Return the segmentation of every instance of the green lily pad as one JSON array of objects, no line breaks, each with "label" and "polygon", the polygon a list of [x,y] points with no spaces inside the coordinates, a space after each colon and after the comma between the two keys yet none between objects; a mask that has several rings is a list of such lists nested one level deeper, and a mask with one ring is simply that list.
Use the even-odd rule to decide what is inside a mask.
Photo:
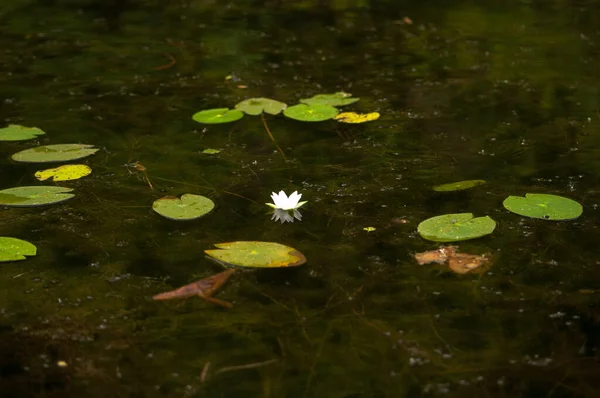
[{"label": "green lily pad", "polygon": [[477,238],[487,235],[493,232],[496,226],[496,222],[488,216],[474,218],[472,213],[458,213],[456,214],[449,214],[433,217],[421,222],[418,226],[418,232],[424,238],[432,241],[441,242],[450,242],[466,240]]},{"label": "green lily pad", "polygon": [[196,219],[205,215],[211,211],[215,205],[213,201],[206,197],[199,195],[186,193],[179,198],[171,196],[168,196],[158,199],[154,202],[152,207],[155,212],[167,218],[174,220],[189,220]]},{"label": "green lily pad", "polygon": [[485,180],[466,180],[464,181],[444,184],[438,185],[433,187],[433,190],[439,192],[446,192],[453,191],[464,190],[480,185],[487,183]]},{"label": "green lily pad", "polygon": [[266,268],[276,268],[298,266],[304,264],[306,260],[305,256],[294,248],[281,244],[273,242],[251,241],[238,241],[233,242],[214,244],[219,249],[205,250],[206,254],[217,261],[223,263],[241,267]]},{"label": "green lily pad", "polygon": [[339,106],[343,106],[351,104],[357,102],[361,98],[352,98],[352,94],[347,93],[343,92],[337,92],[332,94],[319,94],[307,99],[301,99],[300,102],[305,104],[312,105],[322,105]]},{"label": "green lily pad", "polygon": [[299,104],[286,108],[284,111],[284,115],[289,118],[301,121],[316,122],[331,119],[337,115],[339,111],[335,108],[329,105],[315,105]]},{"label": "green lily pad", "polygon": [[259,115],[263,112],[273,115],[276,115],[282,112],[287,106],[285,103],[271,99],[267,98],[253,98],[247,99],[235,105],[235,108],[249,115]]},{"label": "green lily pad", "polygon": [[202,151],[203,154],[217,154],[221,152],[222,151],[215,149],[209,148]]},{"label": "green lily pad", "polygon": [[91,155],[97,152],[99,149],[87,144],[57,144],[55,145],[50,145],[35,147],[18,152],[12,155],[12,159],[19,162],[35,163],[58,162],[68,161],[80,159]]},{"label": "green lily pad", "polygon": [[23,260],[27,258],[24,256],[35,256],[37,253],[37,249],[34,245],[29,242],[20,239],[9,237],[0,237],[0,262],[5,262]]},{"label": "green lily pad", "polygon": [[200,111],[196,113],[192,116],[193,120],[200,123],[207,124],[214,124],[227,123],[231,122],[236,121],[242,118],[244,114],[239,110],[231,110],[228,108],[215,108],[217,109],[212,109]]},{"label": "green lily pad", "polygon": [[571,199],[555,195],[545,194],[536,194],[528,193],[524,197],[514,196],[510,196],[503,201],[503,206],[508,210],[519,215],[540,219],[553,220],[570,220],[578,218],[582,214],[583,210],[582,205]]},{"label": "green lily pad", "polygon": [[45,132],[38,128],[34,127],[27,127],[19,125],[12,125],[12,124],[7,127],[0,129],[0,141],[20,141],[32,139],[45,134]]},{"label": "green lily pad", "polygon": [[75,195],[70,193],[73,189],[64,187],[52,186],[24,186],[22,187],[18,187],[0,190],[0,205],[3,205],[11,207],[32,207],[59,203],[65,201],[74,197]]}]

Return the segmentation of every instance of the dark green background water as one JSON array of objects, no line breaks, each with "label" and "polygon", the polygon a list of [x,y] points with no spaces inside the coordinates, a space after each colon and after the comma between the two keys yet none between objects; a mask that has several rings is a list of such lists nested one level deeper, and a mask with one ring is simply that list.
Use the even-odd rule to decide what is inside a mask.
[{"label": "dark green background water", "polygon": [[[40,184],[32,175],[40,167],[10,162],[10,154],[35,145],[82,142],[103,148],[86,162],[95,170],[89,178],[63,184],[76,189],[76,198],[64,204],[32,209],[1,209],[0,235],[26,239],[38,246],[38,257],[0,267],[0,397],[414,397],[418,396],[483,397],[598,397],[600,328],[600,262],[598,220],[600,157],[599,79],[600,7],[596,1],[414,1],[380,0],[264,1],[3,0],[0,6],[0,118],[6,123],[42,127],[48,134],[37,142],[1,143],[0,188]],[[351,110],[382,113],[379,121],[353,126],[333,122],[303,123],[280,117],[267,117],[270,128],[289,160],[284,162],[264,131],[260,118],[249,116],[233,124],[206,127],[191,120],[193,112],[214,107],[231,107],[242,99],[265,95],[294,105],[302,97],[342,90],[362,98]],[[238,272],[216,296],[235,303],[231,311],[197,298],[156,303],[151,296],[221,271],[220,267],[204,259],[203,251],[216,243],[236,240],[278,241],[303,251],[309,262],[298,268]],[[489,237],[460,243],[460,251],[493,254],[493,265],[482,275],[455,275],[444,267],[418,265],[411,255],[439,247],[416,234],[417,223],[431,216],[459,211],[492,216],[499,226]],[[584,214],[574,222],[552,222],[521,218],[502,209],[503,198],[528,192],[560,194],[583,203]],[[213,214],[192,222],[169,221],[152,212],[151,205],[156,198],[189,192],[206,195],[218,204]],[[282,225],[271,221],[266,205],[272,190],[300,191],[307,203],[302,222]],[[443,195],[432,192],[433,184],[483,178],[489,183],[464,193]],[[145,165],[156,190],[122,165],[136,161]],[[276,360],[258,368],[218,373],[219,369]],[[200,154],[206,147],[222,149],[216,157]],[[156,70],[169,62],[169,54],[177,60],[174,66]]]}]

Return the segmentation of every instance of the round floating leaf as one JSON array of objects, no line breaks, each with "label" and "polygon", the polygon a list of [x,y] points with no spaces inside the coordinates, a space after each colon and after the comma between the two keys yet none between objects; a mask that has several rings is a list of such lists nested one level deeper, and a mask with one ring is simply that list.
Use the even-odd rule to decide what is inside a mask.
[{"label": "round floating leaf", "polygon": [[243,101],[237,104],[235,108],[249,115],[259,115],[263,112],[274,115],[276,115],[283,111],[287,106],[285,103],[271,99],[267,98],[251,98]]},{"label": "round floating leaf", "polygon": [[93,145],[81,144],[57,144],[55,145],[40,146],[18,152],[12,155],[12,159],[19,162],[37,163],[69,161],[83,158],[91,155],[97,152],[99,149],[93,147]]},{"label": "round floating leaf", "polygon": [[301,121],[317,122],[331,119],[337,115],[339,111],[335,108],[329,105],[313,105],[299,104],[286,108],[284,111],[284,115],[289,118]]},{"label": "round floating leaf", "polygon": [[3,205],[13,207],[31,207],[59,203],[70,199],[76,195],[67,192],[74,191],[70,188],[51,186],[22,186],[24,187],[19,187],[0,190],[0,205]]},{"label": "round floating leaf", "polygon": [[27,258],[24,256],[35,256],[37,252],[37,248],[29,242],[20,239],[9,237],[0,237],[0,262],[5,262],[21,260],[25,260]]},{"label": "round floating leaf", "polygon": [[545,194],[536,194],[528,193],[524,197],[514,196],[510,196],[504,200],[503,205],[506,209],[519,215],[540,219],[553,220],[570,220],[578,218],[582,214],[583,210],[582,205],[571,199],[555,195]]},{"label": "round floating leaf", "polygon": [[61,181],[74,180],[91,174],[92,170],[89,166],[81,164],[74,165],[64,165],[57,168],[48,169],[36,172],[35,176],[38,180],[43,181],[52,178],[54,182]]},{"label": "round floating leaf", "polygon": [[451,183],[434,186],[432,190],[439,192],[447,192],[452,191],[465,190],[486,183],[486,180],[467,180],[463,181]]},{"label": "round floating leaf", "polygon": [[231,110],[228,108],[217,108],[215,109],[204,110],[194,114],[192,118],[196,121],[200,123],[207,124],[215,124],[226,123],[236,121],[242,118],[244,114],[239,110]]},{"label": "round floating leaf", "polygon": [[348,105],[359,101],[359,98],[350,98],[353,96],[351,94],[343,92],[339,92],[331,94],[319,94],[307,99],[301,99],[300,102],[305,104],[312,105],[320,105],[341,106]]},{"label": "round floating leaf", "polygon": [[243,267],[266,268],[274,268],[298,266],[304,264],[306,260],[305,256],[294,248],[281,244],[273,242],[249,241],[235,241],[237,242],[220,243],[214,245],[220,249],[205,250],[205,254],[222,263]]},{"label": "round floating leaf", "polygon": [[366,122],[376,120],[380,117],[380,113],[376,112],[365,114],[360,114],[353,112],[342,112],[333,118],[339,122],[353,124],[357,124]]},{"label": "round floating leaf", "polygon": [[472,213],[458,213],[456,214],[449,214],[433,217],[421,222],[418,226],[418,232],[424,238],[432,241],[441,242],[451,242],[472,239],[484,236],[492,233],[496,226],[496,222],[488,216],[482,217],[474,218]]},{"label": "round floating leaf", "polygon": [[7,127],[0,129],[0,141],[20,141],[32,139],[45,134],[45,132],[38,128],[34,127],[27,127],[19,125],[12,125],[12,124]]},{"label": "round floating leaf", "polygon": [[153,210],[164,217],[174,220],[189,220],[196,219],[209,213],[215,206],[213,201],[206,197],[200,195],[190,194],[183,194],[180,198],[169,196],[158,199],[153,204]]},{"label": "round floating leaf", "polygon": [[217,154],[221,152],[222,151],[215,149],[209,148],[202,151],[203,154]]}]

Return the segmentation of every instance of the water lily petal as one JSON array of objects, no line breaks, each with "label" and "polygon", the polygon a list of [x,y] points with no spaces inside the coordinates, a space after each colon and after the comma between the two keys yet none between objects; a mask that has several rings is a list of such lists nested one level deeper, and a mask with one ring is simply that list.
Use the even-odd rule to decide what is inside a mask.
[{"label": "water lily petal", "polygon": [[301,207],[303,205],[307,203],[309,201],[302,201],[304,202],[299,202],[295,207],[296,209]]},{"label": "water lily petal", "polygon": [[294,191],[290,196],[289,199],[289,206],[290,204],[291,208],[295,208],[297,204],[301,198],[302,195],[297,192],[298,191]]},{"label": "water lily petal", "polygon": [[279,195],[277,200],[275,203],[279,208],[287,210],[289,205],[289,201],[287,196],[283,190],[279,192]]}]

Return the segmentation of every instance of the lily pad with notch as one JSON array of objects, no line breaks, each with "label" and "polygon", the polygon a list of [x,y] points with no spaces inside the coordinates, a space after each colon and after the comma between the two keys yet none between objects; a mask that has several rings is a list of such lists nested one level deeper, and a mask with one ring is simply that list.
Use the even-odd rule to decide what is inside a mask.
[{"label": "lily pad with notch", "polygon": [[30,148],[16,153],[12,155],[12,159],[19,162],[33,163],[62,162],[80,159],[94,154],[99,150],[92,145],[86,144],[55,144]]},{"label": "lily pad with notch", "polygon": [[240,267],[261,268],[271,268],[292,267],[301,265],[306,262],[305,256],[297,250],[291,247],[275,242],[251,241],[236,241],[232,242],[214,244],[219,249],[204,250],[207,255],[218,262],[227,265],[232,265]]},{"label": "lily pad with notch", "polygon": [[24,256],[34,256],[37,254],[37,250],[36,246],[27,241],[11,237],[0,237],[0,262],[6,262],[24,260],[27,258]]},{"label": "lily pad with notch", "polygon": [[214,202],[210,199],[204,196],[186,193],[179,198],[172,196],[168,196],[158,199],[154,202],[152,207],[154,211],[166,218],[174,220],[191,220],[199,218],[209,213],[215,206]]},{"label": "lily pad with notch", "polygon": [[332,94],[319,94],[312,97],[311,98],[301,99],[300,102],[305,104],[312,105],[327,105],[336,107],[337,106],[343,106],[351,104],[356,102],[361,99],[352,97],[352,94],[343,92],[337,92]]},{"label": "lily pad with notch", "polygon": [[453,242],[478,238],[492,233],[496,226],[496,222],[488,216],[474,218],[473,213],[456,213],[437,216],[428,219],[422,222],[418,226],[418,232],[425,239],[438,242]]},{"label": "lily pad with notch", "polygon": [[257,116],[264,112],[272,115],[276,115],[280,113],[287,108],[287,104],[272,99],[259,97],[260,98],[253,98],[247,99],[235,105],[235,108],[249,115]]},{"label": "lily pad with notch", "polygon": [[581,204],[571,199],[556,195],[546,194],[539,194],[527,193],[524,197],[514,196],[510,196],[503,201],[503,206],[509,211],[519,215],[533,218],[558,221],[563,220],[572,220],[577,218],[583,213],[583,208]]},{"label": "lily pad with notch", "polygon": [[481,185],[487,182],[484,180],[466,180],[462,181],[444,184],[434,186],[432,189],[437,192],[446,192],[464,190],[469,189],[473,187]]},{"label": "lily pad with notch", "polygon": [[200,123],[207,124],[217,124],[233,122],[240,119],[245,115],[240,110],[234,109],[232,110],[228,108],[216,108],[214,109],[204,110],[196,113],[192,116],[193,120]]},{"label": "lily pad with notch", "polygon": [[313,122],[318,122],[331,119],[337,115],[339,111],[334,106],[318,104],[313,105],[299,104],[286,108],[284,111],[284,115],[289,118],[300,121]]},{"label": "lily pad with notch", "polygon": [[0,141],[21,141],[33,139],[46,133],[40,129],[36,127],[28,127],[20,125],[14,125],[12,124],[7,127],[0,129]]},{"label": "lily pad with notch", "polygon": [[64,187],[50,186],[24,186],[22,187],[18,187],[0,190],[0,205],[12,207],[33,207],[54,204],[62,202],[72,198],[76,195],[70,193],[73,189]]}]

